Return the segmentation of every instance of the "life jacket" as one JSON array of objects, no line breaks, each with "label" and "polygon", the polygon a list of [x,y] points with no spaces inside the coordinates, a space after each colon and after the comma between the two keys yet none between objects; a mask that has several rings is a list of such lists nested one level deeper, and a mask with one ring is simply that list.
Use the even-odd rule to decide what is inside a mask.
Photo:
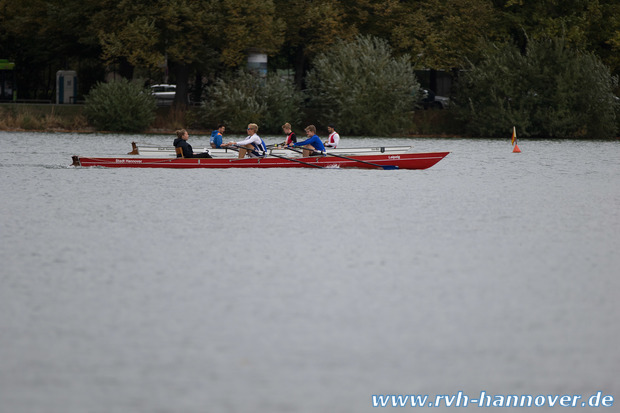
[{"label": "life jacket", "polygon": [[334,148],[338,145],[337,144],[334,138],[334,135],[338,134],[336,133],[338,132],[334,132],[330,134],[328,138],[328,144],[333,145],[335,145]]},{"label": "life jacket", "polygon": [[254,151],[257,156],[264,156],[267,154],[267,150],[266,148],[267,146],[262,138],[259,139],[261,139],[261,143],[260,145],[254,142],[252,142],[253,148],[254,146]]},{"label": "life jacket", "polygon": [[294,136],[296,136],[294,132],[292,132],[287,136],[286,143],[288,145],[289,145],[296,142],[296,138],[294,142],[292,138]]}]

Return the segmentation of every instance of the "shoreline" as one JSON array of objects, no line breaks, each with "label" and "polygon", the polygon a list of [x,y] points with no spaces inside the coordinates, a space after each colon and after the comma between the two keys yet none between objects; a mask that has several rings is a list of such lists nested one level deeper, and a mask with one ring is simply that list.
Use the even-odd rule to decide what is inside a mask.
[{"label": "shoreline", "polygon": [[[14,128],[0,128],[0,132],[17,132],[40,133],[64,133],[87,134],[117,134],[140,135],[165,135],[174,136],[177,129],[157,128],[150,128],[145,131],[133,133],[127,132],[103,131],[90,127],[77,129],[57,128],[36,129]],[[379,138],[397,139],[400,138],[424,138],[435,139],[439,138],[454,139],[506,139],[510,140],[510,136],[492,137],[476,137],[472,136],[443,133],[436,134],[428,133],[407,133],[409,134],[397,135],[388,137],[384,136]],[[551,140],[569,140],[573,141],[588,140],[615,141],[620,141],[620,136],[608,139],[570,138],[519,138],[526,140],[534,140],[538,139]],[[190,135],[199,136],[210,136],[211,130],[185,128]],[[275,134],[265,134],[265,136],[280,136]],[[242,134],[230,134],[230,136],[242,136]],[[347,135],[351,137],[360,137],[353,135]],[[373,136],[367,136],[369,139]]]},{"label": "shoreline", "polygon": [[[0,132],[18,132],[41,133],[65,133],[88,134],[126,134],[149,135],[174,135],[177,130],[157,128],[152,128],[142,132],[131,133],[129,132],[102,131],[94,128],[74,129],[57,128],[37,129],[11,128],[0,128]],[[467,139],[472,138],[464,135],[444,134],[402,134],[404,135],[391,136],[388,138],[444,138]],[[199,136],[210,136],[211,132],[212,131],[200,129],[193,129],[185,128],[190,135]],[[273,134],[266,134],[266,136],[270,136]],[[238,134],[230,134],[234,135]],[[493,139],[497,138],[489,138]]]}]

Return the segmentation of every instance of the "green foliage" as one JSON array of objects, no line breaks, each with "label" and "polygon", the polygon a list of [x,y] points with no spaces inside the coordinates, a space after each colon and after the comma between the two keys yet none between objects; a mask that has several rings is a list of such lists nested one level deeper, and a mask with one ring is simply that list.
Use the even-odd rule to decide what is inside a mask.
[{"label": "green foliage", "polygon": [[525,54],[521,54],[516,47],[507,46],[488,50],[483,59],[461,75],[455,100],[458,116],[467,122],[468,133],[483,136],[505,136],[515,124],[522,136],[560,138],[610,138],[616,134],[616,115],[618,108],[612,89],[617,85],[618,79],[611,76],[607,67],[594,55],[567,48],[562,39],[531,41]]},{"label": "green foliage", "polygon": [[161,68],[166,62],[191,63],[199,59],[205,51],[204,45],[215,22],[210,9],[210,0],[174,0],[163,2],[156,2],[141,0],[128,1],[120,0],[120,5],[114,8],[113,3],[119,3],[119,0],[109,0],[108,4],[100,6],[91,18],[93,27],[102,48],[102,58],[110,64],[124,57],[130,64],[152,69]]},{"label": "green foliage", "polygon": [[274,73],[264,78],[240,71],[236,75],[225,79],[220,78],[207,91],[208,98],[203,103],[206,121],[212,124],[225,123],[229,129],[239,132],[244,131],[248,123],[258,123],[261,132],[281,133],[281,124],[288,122],[295,124],[299,123],[302,115],[303,94],[295,88],[290,80],[282,79]]},{"label": "green foliage", "polygon": [[[570,46],[591,52],[603,60],[614,75],[620,75],[620,2],[616,0],[559,0],[537,1],[513,0],[422,0],[416,1],[382,0],[176,0],[161,2],[142,0],[0,0],[0,56],[16,63],[15,77],[19,99],[54,99],[55,72],[60,69],[78,70],[78,101],[98,81],[103,79],[106,71],[115,71],[125,77],[144,76],[161,82],[168,67],[169,83],[177,83],[177,102],[184,102],[187,89],[195,79],[194,90],[202,91],[202,81],[210,83],[224,71],[245,65],[248,50],[253,47],[270,55],[270,68],[293,69],[297,86],[304,85],[309,61],[341,40],[350,41],[359,33],[389,40],[394,55],[409,53],[417,68],[444,69],[464,68],[468,60],[477,61],[484,53],[481,37],[498,42],[515,42],[524,50],[529,41],[562,36]],[[511,114],[530,121],[530,112],[524,107],[518,112],[512,101]],[[561,118],[553,133],[568,128],[568,118]],[[263,111],[256,102],[246,102],[250,113]],[[580,76],[576,67],[573,74],[566,70],[566,76]],[[554,116],[570,108],[558,107]],[[348,127],[344,122],[339,130],[344,133]],[[607,88],[604,74],[600,87]],[[598,88],[590,83],[590,91]],[[321,113],[323,121],[329,114]],[[508,103],[500,99],[500,106]]]},{"label": "green foliage", "polygon": [[283,17],[284,13],[277,10],[272,0],[208,0],[214,12],[210,13],[217,19],[211,24],[215,33],[207,40],[215,45],[217,49],[221,51],[221,59],[224,64],[230,67],[237,67],[245,63],[247,50],[251,48],[259,49],[265,53],[274,54],[279,50],[284,40],[284,34],[285,26]]},{"label": "green foliage", "polygon": [[174,0],[157,2],[142,0],[125,1],[121,0],[122,7],[101,6],[92,18],[103,50],[103,58],[110,63],[123,56],[132,64],[153,68],[161,67],[165,61],[188,64],[204,64],[211,55],[211,50],[217,50],[219,59],[227,66],[234,67],[245,62],[247,48],[258,48],[268,53],[276,53],[283,42],[284,20],[279,17],[272,0]]},{"label": "green foliage", "polygon": [[149,90],[145,89],[138,84],[124,79],[108,83],[99,83],[94,87],[86,98],[85,113],[90,122],[99,130],[131,132],[140,132],[144,130],[152,123],[155,118],[156,104],[155,99]]},{"label": "green foliage", "polygon": [[415,57],[417,68],[426,68],[450,70],[456,67],[461,67],[467,58],[471,58],[478,53],[479,39],[486,37],[497,37],[501,27],[498,23],[498,14],[489,0],[423,0],[412,2],[399,2],[392,7],[393,12],[383,20],[390,29],[389,39],[395,50],[407,52]]},{"label": "green foliage", "polygon": [[620,44],[614,44],[614,38],[618,38],[620,27],[620,2],[616,0],[560,0],[534,1],[512,0],[494,0],[497,10],[503,13],[503,24],[511,35],[511,38],[523,47],[528,41],[528,37],[537,40],[549,38],[563,37],[570,46],[592,52],[598,56],[611,70],[615,74],[620,73]]},{"label": "green foliage", "polygon": [[359,36],[355,41],[348,43],[340,41],[326,52],[319,54],[313,63],[313,69],[308,73],[307,83],[310,96],[310,105],[318,111],[318,124],[336,123],[339,131],[346,134],[375,135],[384,135],[403,130],[411,125],[411,115],[419,85],[408,57],[394,58],[387,42],[378,38]]}]

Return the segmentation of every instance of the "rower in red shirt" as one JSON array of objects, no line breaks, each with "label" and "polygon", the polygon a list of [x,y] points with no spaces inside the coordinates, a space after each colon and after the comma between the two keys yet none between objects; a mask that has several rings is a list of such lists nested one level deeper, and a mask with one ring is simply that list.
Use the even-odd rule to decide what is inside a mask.
[{"label": "rower in red shirt", "polygon": [[287,136],[286,140],[284,144],[285,146],[289,146],[292,145],[297,142],[297,138],[296,135],[292,130],[290,123],[286,122],[282,127],[282,128],[284,132]]}]

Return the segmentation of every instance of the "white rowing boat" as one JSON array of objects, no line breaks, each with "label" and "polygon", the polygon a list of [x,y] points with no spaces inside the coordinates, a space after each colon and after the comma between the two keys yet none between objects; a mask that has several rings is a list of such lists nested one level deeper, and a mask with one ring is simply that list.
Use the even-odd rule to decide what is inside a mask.
[{"label": "white rowing boat", "polygon": [[[356,156],[357,155],[377,155],[384,154],[391,155],[402,154],[410,152],[412,146],[378,146],[376,147],[336,148],[328,148],[328,153],[336,155]],[[149,157],[155,157],[159,158],[166,157],[176,157],[175,149],[172,145],[168,146],[160,146],[141,144],[139,145],[132,141],[132,151],[127,154]],[[212,148],[206,148],[202,149],[194,149],[195,153],[206,152],[215,157],[238,157],[238,151],[225,148],[216,149]],[[282,147],[269,148],[270,154],[289,157],[298,157],[302,156],[301,154]]]}]

